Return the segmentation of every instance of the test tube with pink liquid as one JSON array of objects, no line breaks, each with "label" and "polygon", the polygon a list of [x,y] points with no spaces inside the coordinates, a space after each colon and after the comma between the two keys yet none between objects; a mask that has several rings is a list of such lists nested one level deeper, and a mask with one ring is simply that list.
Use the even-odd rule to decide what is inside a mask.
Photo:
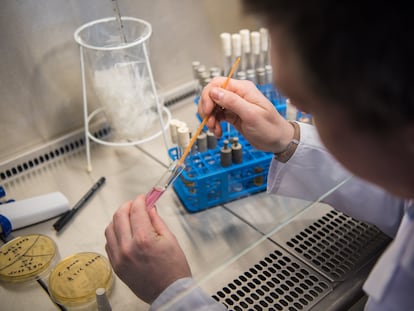
[{"label": "test tube with pink liquid", "polygon": [[146,195],[146,200],[147,212],[154,206],[157,201],[167,189],[175,180],[179,176],[183,170],[185,166],[184,164],[179,165],[178,161],[174,161],[168,168],[166,172],[162,176]]}]

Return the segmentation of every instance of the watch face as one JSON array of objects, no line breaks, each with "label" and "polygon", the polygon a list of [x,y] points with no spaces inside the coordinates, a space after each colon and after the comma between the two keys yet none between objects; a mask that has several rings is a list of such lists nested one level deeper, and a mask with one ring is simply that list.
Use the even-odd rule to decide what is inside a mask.
[{"label": "watch face", "polygon": [[14,283],[37,279],[41,277],[47,273],[55,260],[57,256],[57,250],[56,245],[52,239],[44,235],[35,234],[18,237],[8,242],[0,248],[0,280],[2,281]]},{"label": "watch face", "polygon": [[96,301],[96,290],[99,288],[104,288],[108,294],[111,290],[113,281],[113,275],[111,266],[107,258],[98,253],[89,252],[75,254],[64,259],[56,265],[49,275],[49,290],[52,298],[58,303],[65,306],[70,307],[82,306]]}]

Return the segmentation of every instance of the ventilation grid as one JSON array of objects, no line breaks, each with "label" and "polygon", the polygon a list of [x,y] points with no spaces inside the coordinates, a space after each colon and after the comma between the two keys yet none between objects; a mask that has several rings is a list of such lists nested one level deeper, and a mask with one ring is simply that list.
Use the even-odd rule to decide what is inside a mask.
[{"label": "ventilation grid", "polygon": [[285,243],[292,252],[326,276],[332,281],[337,281],[345,279],[345,275],[365,262],[375,253],[381,250],[390,240],[387,236],[382,233],[374,226],[358,221],[335,210],[331,210],[322,217],[307,227]]},{"label": "ventilation grid", "polygon": [[197,94],[197,90],[189,90],[188,92],[181,94],[180,94],[176,97],[169,99],[165,101],[164,106],[169,107],[184,100]]},{"label": "ventilation grid", "polygon": [[[63,142],[57,143],[52,147],[45,148],[40,151],[36,152],[28,158],[26,158],[21,161],[13,161],[13,164],[4,169],[0,167],[0,180],[4,181],[19,174],[51,161],[64,155],[66,155],[76,151],[84,147],[85,138],[83,133],[77,137],[73,137],[69,139],[65,139]],[[107,136],[110,132],[110,127],[103,127],[92,134],[97,138],[102,138]]]},{"label": "ventilation grid", "polygon": [[327,280],[322,276],[313,271],[282,249],[275,251],[256,264],[222,289],[212,296],[215,300],[222,303],[230,310],[287,310],[291,311],[302,310],[308,310],[332,290],[332,288]]},{"label": "ventilation grid", "polygon": [[197,80],[193,80],[186,83],[182,84],[175,88],[161,95],[164,99],[164,106],[169,107],[170,107],[178,103],[191,97],[194,97],[199,91],[199,85]]}]

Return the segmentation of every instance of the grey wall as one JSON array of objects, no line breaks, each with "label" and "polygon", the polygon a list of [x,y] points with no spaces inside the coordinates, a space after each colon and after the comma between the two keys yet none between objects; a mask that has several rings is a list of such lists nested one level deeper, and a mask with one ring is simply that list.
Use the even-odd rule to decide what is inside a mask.
[{"label": "grey wall", "polygon": [[[74,31],[80,26],[87,22],[113,15],[111,0],[2,0],[0,11],[0,139],[0,163],[16,155],[68,133],[83,126],[82,98],[79,57],[79,48],[73,38]],[[220,65],[222,59],[219,36],[221,32],[236,32],[242,28],[255,29],[259,27],[252,20],[241,15],[239,0],[118,0],[122,15],[144,19],[152,24],[153,31],[149,46],[151,62],[156,82],[162,92],[171,89],[192,79],[191,64],[192,60],[198,60],[207,65]],[[96,100],[93,96],[89,102],[91,109],[97,106]]]}]

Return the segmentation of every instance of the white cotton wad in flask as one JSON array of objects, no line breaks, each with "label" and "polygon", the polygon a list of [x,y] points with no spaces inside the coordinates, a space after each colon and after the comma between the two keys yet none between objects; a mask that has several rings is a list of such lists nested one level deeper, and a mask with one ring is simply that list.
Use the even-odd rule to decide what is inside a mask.
[{"label": "white cotton wad in flask", "polygon": [[60,192],[54,192],[42,195],[41,195],[26,199],[12,202],[0,205],[0,233],[7,237],[11,231],[41,222],[57,216],[69,210],[70,207],[68,199]]}]

